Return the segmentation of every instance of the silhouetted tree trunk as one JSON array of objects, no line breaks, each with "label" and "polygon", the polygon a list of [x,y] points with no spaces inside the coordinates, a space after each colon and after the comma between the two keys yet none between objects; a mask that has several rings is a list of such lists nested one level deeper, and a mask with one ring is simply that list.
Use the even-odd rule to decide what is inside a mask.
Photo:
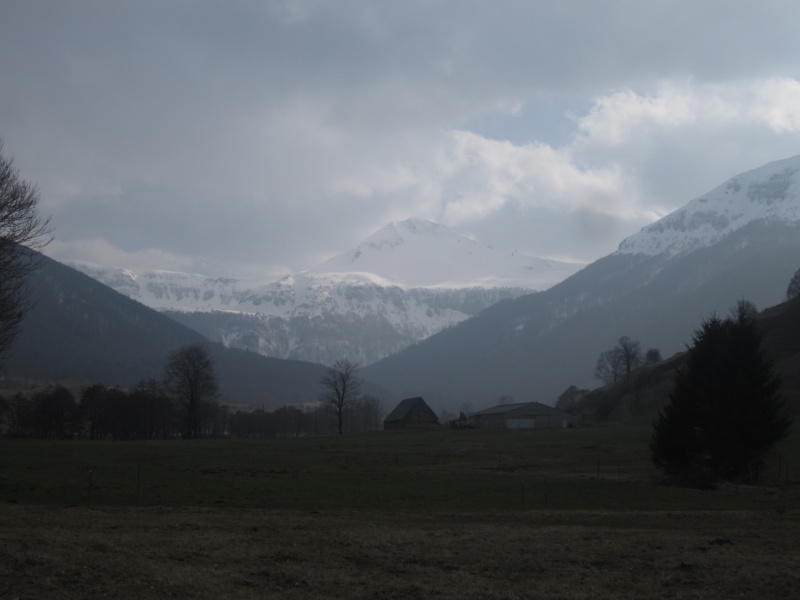
[{"label": "silhouetted tree trunk", "polygon": [[196,439],[201,436],[203,425],[201,419],[203,403],[214,401],[218,390],[218,386],[213,366],[213,362],[206,347],[202,344],[195,344],[186,346],[170,353],[165,370],[165,384],[168,390],[175,396],[185,409],[185,429],[188,439]]},{"label": "silhouetted tree trunk", "polygon": [[623,369],[624,378],[626,383],[630,383],[632,372],[642,363],[641,356],[640,342],[627,336],[623,336],[619,338],[617,348],[619,348]]},{"label": "silhouetted tree trunk", "polygon": [[337,420],[338,432],[341,436],[343,430],[344,415],[357,401],[360,389],[360,380],[357,375],[359,364],[346,359],[342,359],[335,362],[321,381],[325,390],[322,395],[323,401],[332,408]]},{"label": "silhouetted tree trunk", "polygon": [[33,402],[33,408],[39,437],[46,439],[66,439],[72,437],[77,422],[77,405],[74,397],[68,389],[60,385],[56,385],[45,389],[34,395]]}]

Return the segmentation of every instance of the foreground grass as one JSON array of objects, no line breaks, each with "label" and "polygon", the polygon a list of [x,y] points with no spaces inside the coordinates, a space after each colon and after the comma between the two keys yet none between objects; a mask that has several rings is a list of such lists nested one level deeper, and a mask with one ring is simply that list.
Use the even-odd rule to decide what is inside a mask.
[{"label": "foreground grass", "polygon": [[562,431],[505,432],[425,430],[313,439],[128,443],[0,441],[0,597],[274,598],[793,598],[800,580],[800,510],[795,470],[800,467],[800,444],[792,437],[776,452],[770,485],[759,488],[728,486],[712,492],[670,487],[659,483],[646,453],[650,427],[613,427]]},{"label": "foreground grass", "polygon": [[217,509],[24,507],[4,505],[0,510],[0,596],[7,598],[165,598],[512,598],[617,599],[666,598],[793,598],[798,586],[800,515],[796,512],[645,512],[539,511],[493,513],[329,511],[319,512]]}]

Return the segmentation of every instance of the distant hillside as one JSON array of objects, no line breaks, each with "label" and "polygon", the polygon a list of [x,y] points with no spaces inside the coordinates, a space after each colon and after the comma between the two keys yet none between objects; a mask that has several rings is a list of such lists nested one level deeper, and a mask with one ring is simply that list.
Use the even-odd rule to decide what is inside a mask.
[{"label": "distant hillside", "polygon": [[800,265],[800,156],[769,164],[731,179],[621,243],[618,251],[595,262],[548,290],[495,304],[478,315],[366,368],[363,374],[406,397],[422,396],[433,405],[458,409],[459,405],[488,406],[502,396],[511,396],[516,401],[539,401],[550,405],[570,384],[589,389],[596,384],[593,373],[597,357],[624,334],[640,341],[644,348],[658,348],[665,357],[683,349],[697,325],[712,312],[724,313],[739,299],[748,299],[758,307],[772,306],[783,300],[789,280]]},{"label": "distant hillside", "polygon": [[[319,381],[326,367],[310,363],[269,358],[250,352],[226,349],[220,344],[212,343],[198,333],[155,311],[116,292],[91,278],[43,256],[42,265],[29,279],[30,298],[36,303],[23,322],[21,330],[9,357],[0,364],[0,372],[7,387],[38,385],[67,378],[101,382],[110,385],[129,386],[144,378],[161,379],[167,354],[182,345],[201,342],[208,345],[214,359],[224,401],[237,404],[253,404],[267,407],[314,400],[321,391]],[[366,384],[364,392],[387,397],[386,391]]]},{"label": "distant hillside", "polygon": [[[635,377],[629,386],[605,386],[591,391],[576,404],[570,412],[575,423],[593,423],[611,421],[653,421],[664,404],[673,388],[676,369],[685,364],[686,353],[682,352],[657,364],[641,368],[635,372]],[[772,360],[783,382],[782,392],[793,414],[800,414],[800,298],[790,301],[760,312],[758,320],[764,337],[764,349]],[[686,343],[690,344],[691,340],[687,338]]]},{"label": "distant hillside", "polygon": [[676,257],[636,255],[612,255],[600,260],[550,290],[499,303],[483,311],[479,315],[365,369],[365,375],[402,396],[422,396],[438,405],[454,405],[467,401],[476,406],[488,405],[503,394],[520,401],[536,400],[550,405],[569,384],[588,389],[597,384],[592,372],[599,353],[612,347],[622,334],[638,339],[645,348],[658,347],[664,357],[682,350],[699,323],[713,312],[724,313],[739,299],[746,298],[761,308],[779,302],[794,271],[800,266],[800,226],[758,222],[745,227],[714,246]]}]

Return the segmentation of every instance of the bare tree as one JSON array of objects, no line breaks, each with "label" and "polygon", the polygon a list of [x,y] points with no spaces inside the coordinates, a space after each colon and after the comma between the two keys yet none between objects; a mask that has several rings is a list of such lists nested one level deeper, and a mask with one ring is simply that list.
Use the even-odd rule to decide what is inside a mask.
[{"label": "bare tree", "polygon": [[38,265],[36,251],[40,250],[50,242],[49,219],[39,217],[37,209],[39,194],[37,187],[21,179],[10,158],[4,157],[2,141],[0,139],[0,357],[4,354],[14,341],[19,326],[30,305],[25,293],[25,282],[27,277]]},{"label": "bare tree", "polygon": [[640,343],[628,336],[622,336],[615,347],[600,354],[596,365],[595,376],[606,384],[614,384],[624,381],[629,384],[631,375],[634,369],[641,365],[642,357]]},{"label": "bare tree", "polygon": [[657,348],[649,348],[645,354],[645,364],[652,365],[656,363],[661,362],[662,358],[660,350]]},{"label": "bare tree", "polygon": [[202,416],[209,412],[204,408],[216,399],[218,388],[218,384],[214,372],[213,363],[207,348],[204,344],[190,344],[170,353],[167,362],[165,373],[165,386],[177,399],[185,410],[186,424],[186,434],[189,439],[196,439],[200,437],[203,429]]},{"label": "bare tree", "polygon": [[359,365],[347,359],[340,359],[335,362],[320,381],[324,388],[322,399],[333,411],[337,419],[338,433],[342,435],[344,415],[358,400],[360,389],[360,380],[357,374]]},{"label": "bare tree", "polygon": [[596,365],[594,374],[596,378],[602,380],[606,385],[618,383],[623,377],[624,367],[622,354],[618,346],[609,350],[602,352],[598,358]]},{"label": "bare tree", "polygon": [[168,433],[173,426],[173,405],[172,401],[165,391],[161,382],[154,379],[144,379],[139,381],[131,393],[139,407],[142,419],[143,437],[150,439],[163,439],[167,437]]},{"label": "bare tree", "polygon": [[581,389],[574,385],[570,385],[563,393],[559,395],[555,404],[555,408],[567,412],[574,408],[576,404],[580,401],[587,392],[587,390]]},{"label": "bare tree", "polygon": [[623,368],[623,373],[626,383],[630,382],[631,375],[632,371],[641,365],[642,361],[642,356],[640,342],[627,336],[621,336],[618,341],[617,347],[620,351]]},{"label": "bare tree", "polygon": [[366,432],[378,430],[382,427],[383,413],[381,402],[379,398],[368,395],[360,397],[354,406],[353,414],[349,421],[349,425],[345,428],[349,431],[358,432]]}]

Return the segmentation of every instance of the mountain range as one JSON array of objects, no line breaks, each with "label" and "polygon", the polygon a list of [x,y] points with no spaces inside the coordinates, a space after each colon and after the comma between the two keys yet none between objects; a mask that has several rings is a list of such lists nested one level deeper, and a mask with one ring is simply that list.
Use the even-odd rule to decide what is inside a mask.
[{"label": "mountain range", "polygon": [[740,299],[748,299],[762,309],[783,301],[789,280],[800,265],[800,157],[777,161],[735,177],[623,241],[616,252],[597,261],[548,290],[497,303],[479,315],[364,369],[364,375],[403,396],[421,395],[434,404],[453,408],[490,405],[503,395],[518,401],[537,400],[551,405],[570,384],[585,388],[595,387],[593,372],[599,354],[615,345],[617,339],[625,334],[641,342],[642,348],[657,348],[667,357],[684,349],[696,327],[713,313],[724,314]]},{"label": "mountain range", "polygon": [[348,251],[334,257],[309,270],[267,282],[250,282],[229,278],[160,271],[137,274],[123,268],[108,268],[72,261],[67,264],[135,300],[164,313],[226,347],[249,350],[267,356],[330,364],[344,356],[365,366],[469,318],[498,301],[550,287],[580,269],[584,265],[541,259],[480,244],[432,220],[411,219],[390,223]]},{"label": "mountain range", "polygon": [[[489,406],[505,395],[517,402],[535,400],[551,405],[566,387],[594,388],[593,368],[600,353],[614,346],[622,334],[639,340],[643,348],[658,348],[666,358],[684,349],[696,327],[713,313],[724,314],[742,298],[764,309],[783,301],[789,280],[800,265],[800,156],[769,164],[737,176],[621,242],[617,251],[575,272],[546,290],[500,300],[470,316],[360,370],[368,392],[389,400],[420,395],[436,409],[465,410]],[[199,333],[154,310],[73,269],[46,258],[29,283],[35,306],[25,319],[12,356],[3,363],[2,375],[32,384],[71,376],[125,386],[147,377],[160,377],[167,353],[180,345],[205,340]],[[408,289],[424,290],[433,296],[438,311],[454,310],[431,279],[412,280],[415,271],[398,268],[410,264],[398,259],[394,268],[381,270],[379,256],[426,256],[414,247],[419,240],[446,239],[478,256],[490,255],[495,249],[474,246],[468,238],[452,236],[434,222],[412,221],[393,225],[378,236],[304,274],[256,288],[221,279],[206,289],[195,284],[174,286],[158,279],[118,272],[119,284],[162,301],[161,309],[186,298],[207,308],[182,315],[226,314],[221,306],[240,319],[260,318],[235,308],[264,306],[262,315],[281,307],[308,311],[310,345],[329,326],[342,354],[368,341],[374,331],[355,327],[345,332],[330,311],[315,309],[305,300],[320,280],[328,282],[328,295],[320,294],[323,307],[370,305],[373,315],[389,314],[398,307],[408,309]],[[306,362],[277,359],[212,343],[224,393],[235,403],[263,405],[310,401],[317,396],[324,367]],[[468,278],[451,262],[448,294],[473,289],[474,271]],[[509,283],[527,268],[498,258],[499,279]],[[532,262],[528,270],[539,278],[548,273],[559,279],[563,265]],[[425,283],[428,287],[401,287]]]},{"label": "mountain range", "polygon": [[[75,383],[79,385],[94,382],[127,388],[144,379],[162,380],[169,352],[189,344],[205,344],[209,350],[220,386],[221,402],[230,405],[248,405],[272,408],[285,404],[314,402],[322,391],[320,380],[326,372],[324,365],[266,357],[250,352],[226,348],[221,344],[211,342],[198,333],[160,313],[134,301],[89,277],[42,255],[39,268],[29,276],[27,291],[32,307],[25,317],[14,344],[0,364],[0,387],[15,389],[33,388],[55,382]],[[362,392],[392,400],[392,394],[365,381]]]}]

